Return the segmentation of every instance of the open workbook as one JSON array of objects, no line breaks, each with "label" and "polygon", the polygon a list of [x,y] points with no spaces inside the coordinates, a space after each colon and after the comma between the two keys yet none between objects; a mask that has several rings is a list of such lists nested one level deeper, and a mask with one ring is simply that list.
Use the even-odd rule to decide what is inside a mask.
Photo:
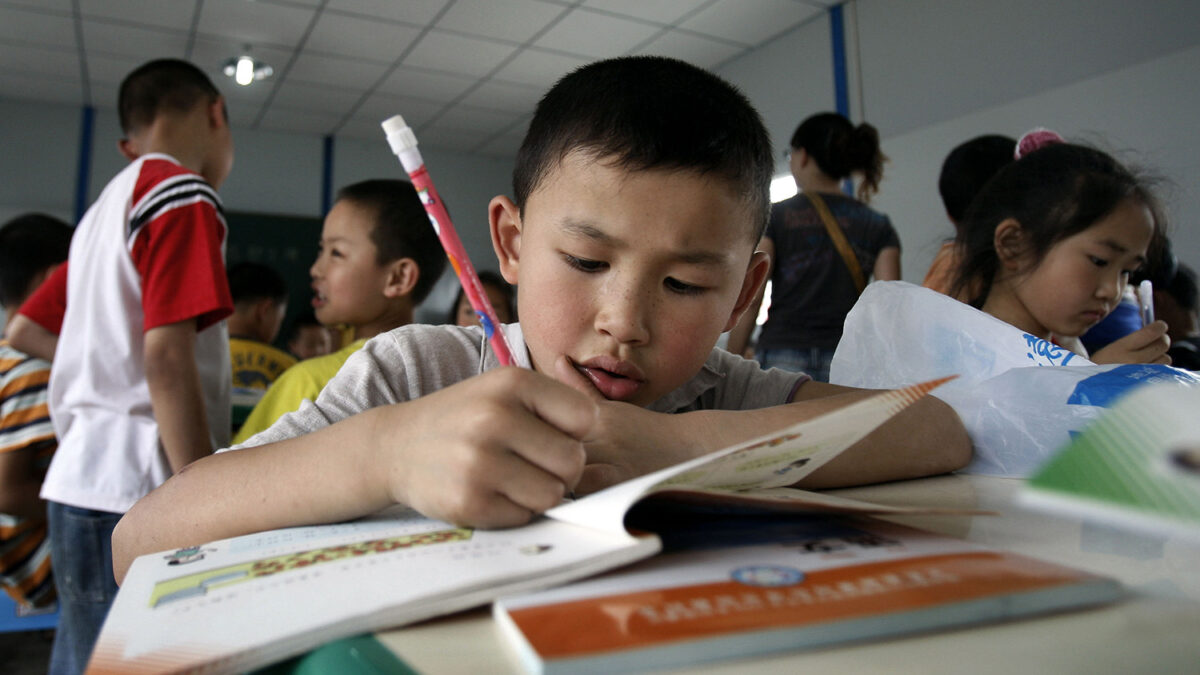
[{"label": "open workbook", "polygon": [[88,673],[149,673],[185,671],[238,672],[274,662],[335,639],[396,626],[484,604],[504,595],[548,587],[588,576],[657,554],[662,542],[654,533],[626,530],[625,515],[633,510],[655,512],[654,504],[744,507],[794,513],[875,514],[931,513],[935,510],[881,506],[788,488],[945,380],[940,380],[877,395],[782,431],[632,480],[555,508],[527,526],[502,530],[472,530],[425,518],[410,510],[396,510],[350,523],[282,529],[142,556],[133,562],[100,634]]}]

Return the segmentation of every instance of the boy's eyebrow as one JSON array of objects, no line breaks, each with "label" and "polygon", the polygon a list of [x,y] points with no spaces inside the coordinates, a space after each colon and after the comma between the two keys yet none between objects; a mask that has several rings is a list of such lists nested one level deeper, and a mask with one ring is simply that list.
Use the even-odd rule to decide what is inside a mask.
[{"label": "boy's eyebrow", "polygon": [[[611,246],[621,246],[624,242],[586,222],[570,220],[564,220],[561,225],[565,233],[569,235],[590,239],[601,244]],[[727,256],[717,251],[681,251],[674,256],[681,262],[689,264],[702,265],[720,264],[726,262]]]}]

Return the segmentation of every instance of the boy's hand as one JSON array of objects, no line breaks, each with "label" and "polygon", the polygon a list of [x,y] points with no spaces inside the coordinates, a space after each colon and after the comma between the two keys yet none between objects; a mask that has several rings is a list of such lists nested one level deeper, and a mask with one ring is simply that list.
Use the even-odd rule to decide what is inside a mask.
[{"label": "boy's hand", "polygon": [[1168,365],[1172,362],[1166,352],[1171,342],[1167,335],[1167,324],[1160,320],[1152,323],[1109,344],[1095,353],[1090,360],[1097,364],[1130,364],[1147,363]]},{"label": "boy's hand", "polygon": [[390,473],[386,478],[392,498],[436,519],[479,527],[515,526],[556,505],[575,487],[584,469],[585,454],[582,440],[592,432],[597,418],[596,404],[582,394],[533,371],[515,368],[501,368],[391,409],[396,415],[383,415],[373,434],[379,450],[392,458],[376,468]]},{"label": "boy's hand", "polygon": [[556,364],[556,378],[591,398],[597,407],[597,420],[591,432],[583,440],[586,451],[586,465],[574,492],[581,496],[692,458],[696,450],[683,436],[684,430],[679,424],[686,416],[657,413],[629,403],[610,401],[604,398],[591,383],[573,368],[564,356]]}]

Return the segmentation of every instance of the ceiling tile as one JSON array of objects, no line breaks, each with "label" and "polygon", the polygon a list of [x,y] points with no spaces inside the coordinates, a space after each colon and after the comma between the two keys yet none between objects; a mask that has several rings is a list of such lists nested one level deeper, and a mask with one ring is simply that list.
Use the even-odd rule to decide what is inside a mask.
[{"label": "ceiling tile", "polygon": [[711,68],[745,51],[730,44],[716,41],[699,36],[672,30],[638,49],[638,54],[671,56],[705,68]]},{"label": "ceiling tile", "polygon": [[334,114],[340,117],[357,104],[362,95],[362,90],[357,88],[346,88],[330,85],[313,85],[289,80],[281,83],[277,88],[272,99],[272,106]]},{"label": "ceiling tile", "polygon": [[493,0],[457,0],[437,23],[438,28],[524,43],[549,23],[567,10],[561,6],[549,4],[535,0],[506,0],[500,3]]},{"label": "ceiling tile", "polygon": [[314,15],[314,9],[289,5],[282,5],[242,0],[205,0],[201,12],[198,29],[202,33],[234,40],[252,47],[265,46],[283,47],[297,45],[307,29]]},{"label": "ceiling tile", "polygon": [[322,135],[328,135],[340,120],[340,115],[320,112],[309,110],[284,108],[273,104],[264,115],[259,123],[259,128],[266,130],[307,133]]},{"label": "ceiling tile", "polygon": [[36,46],[12,45],[5,49],[3,62],[0,66],[0,71],[24,73],[34,77],[49,77],[79,83],[82,71],[78,54],[72,50],[54,49]]},{"label": "ceiling tile", "polygon": [[510,158],[516,155],[523,140],[526,125],[520,125],[521,134],[517,135],[507,134],[491,139],[475,149],[476,151],[486,155],[505,158]]},{"label": "ceiling tile", "polygon": [[60,13],[70,14],[73,10],[73,0],[6,0],[5,4],[17,9],[31,9],[39,12]]},{"label": "ceiling tile", "polygon": [[405,65],[425,68],[433,70],[454,72],[476,76],[486,75],[500,63],[509,58],[515,50],[515,46],[466,37],[435,30],[426,34],[404,61]]},{"label": "ceiling tile", "polygon": [[432,147],[463,152],[468,152],[490,139],[487,135],[468,129],[461,129],[444,126],[435,125],[431,128],[422,129],[418,136],[419,143]]},{"label": "ceiling tile", "polygon": [[20,9],[0,8],[0,41],[21,45],[60,45],[65,48],[74,48],[76,43],[73,21],[70,14],[52,13]]},{"label": "ceiling tile", "polygon": [[327,11],[373,17],[378,17],[420,25],[425,25],[434,19],[452,0],[330,0],[326,6]]},{"label": "ceiling tile", "polygon": [[[421,32],[416,27],[390,22],[337,14],[326,12],[318,19],[304,48],[344,56],[391,63],[400,57]],[[353,39],[346,38],[353,35]]]},{"label": "ceiling tile", "polygon": [[373,86],[384,74],[389,66],[381,64],[330,56],[324,56],[311,53],[301,53],[286,73],[275,72],[289,80],[294,79],[301,82],[319,85],[329,82],[336,82],[339,86],[365,88]]},{"label": "ceiling tile", "polygon": [[494,79],[535,87],[544,92],[565,74],[592,61],[591,59],[550,53],[534,49],[527,49],[522,51],[512,60],[494,74]]},{"label": "ceiling tile", "polygon": [[442,103],[447,103],[457,98],[477,81],[473,78],[432,72],[401,66],[392,71],[380,85],[378,91],[389,94],[419,98]]},{"label": "ceiling tile", "polygon": [[355,112],[354,119],[371,121],[378,126],[384,120],[396,114],[403,115],[410,126],[419,127],[427,123],[443,110],[444,105],[414,98],[376,93],[369,97]]},{"label": "ceiling tile", "polygon": [[523,116],[523,114],[504,112],[473,107],[459,104],[448,110],[436,120],[436,126],[448,126],[454,128],[470,129],[480,132],[486,136],[490,136],[502,132]]},{"label": "ceiling tile", "polygon": [[125,56],[134,57],[141,61],[148,61],[151,55],[155,58],[184,58],[188,40],[185,31],[146,27],[138,27],[105,22],[90,21],[82,23],[83,41],[88,59],[100,56]]},{"label": "ceiling tile", "polygon": [[586,0],[584,7],[615,13],[663,24],[672,25],[687,14],[708,3],[711,0],[655,0],[647,2],[646,0]]},{"label": "ceiling tile", "polygon": [[531,113],[545,91],[543,88],[511,84],[492,80],[483,83],[462,99],[462,103],[497,110]]},{"label": "ceiling tile", "polygon": [[719,0],[680,23],[680,27],[738,43],[747,47],[757,45],[769,38],[791,29],[823,11],[817,7],[799,3],[792,0]]},{"label": "ceiling tile", "polygon": [[164,3],[160,0],[79,0],[80,14],[86,19],[96,18],[120,21],[124,23],[142,24],[164,28],[183,29],[191,25],[196,6],[194,0],[190,2],[177,1]]},{"label": "ceiling tile", "polygon": [[628,52],[660,31],[661,27],[591,12],[577,11],[571,13],[535,41],[534,46],[588,57],[593,59],[617,56]]}]

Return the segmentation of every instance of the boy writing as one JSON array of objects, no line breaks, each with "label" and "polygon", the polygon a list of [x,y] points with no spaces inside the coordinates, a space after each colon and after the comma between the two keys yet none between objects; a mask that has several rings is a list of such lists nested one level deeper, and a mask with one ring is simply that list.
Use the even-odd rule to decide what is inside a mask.
[{"label": "boy writing", "polygon": [[[48,409],[46,385],[49,379],[50,363],[17,350],[0,336],[0,585],[19,606],[25,608],[48,608],[54,605],[55,589],[50,569],[50,549],[47,531],[45,504],[39,496],[44,474],[57,444]],[[66,223],[47,215],[34,213],[16,217],[0,228],[0,302],[9,323],[14,318],[21,303],[56,267],[67,259],[72,230]]]},{"label": "boy writing", "polygon": [[[479,328],[411,326],[378,336],[350,359],[317,399],[254,439],[255,447],[222,453],[198,463],[151,494],[127,514],[113,537],[118,575],[137,554],[287,525],[334,522],[364,515],[399,501],[437,519],[483,527],[514,526],[557,504],[568,491],[587,492],[747,439],[867,396],[869,392],[813,382],[805,374],[769,371],[714,346],[718,335],[735,324],[764,279],[769,261],[754,249],[767,220],[773,156],[762,120],[740,93],[711,74],[677,60],[636,56],[594,63],[565,76],[540,102],[518,155],[513,198],[497,197],[489,204],[491,234],[503,276],[517,287],[522,322],[505,328],[520,368],[500,368]],[[957,469],[969,460],[970,444],[956,414],[937,399],[928,396],[811,476],[807,487],[825,487],[920,476]]]},{"label": "boy writing", "polygon": [[233,439],[240,443],[271,426],[281,415],[296,410],[304,400],[314,400],[351,354],[359,350],[369,337],[412,322],[415,308],[428,295],[444,269],[446,257],[414,188],[406,181],[376,179],[344,186],[324,222],[318,256],[310,270],[314,295],[312,302],[318,321],[326,325],[349,325],[355,340],[334,353],[298,363],[283,373],[255,406]]},{"label": "boy writing", "polygon": [[188,62],[167,59],[149,62],[130,73],[120,85],[118,111],[124,136],[118,147],[132,163],[112,179],[78,224],[72,243],[65,306],[50,384],[50,405],[59,444],[40,495],[47,500],[52,551],[62,609],[51,658],[51,672],[74,672],[83,668],[115,592],[110,551],[111,531],[125,510],[181,468],[227,443],[230,427],[229,344],[223,320],[232,308],[224,266],[225,226],[217,191],[232,167],[233,145],[223,98],[204,73]]}]

